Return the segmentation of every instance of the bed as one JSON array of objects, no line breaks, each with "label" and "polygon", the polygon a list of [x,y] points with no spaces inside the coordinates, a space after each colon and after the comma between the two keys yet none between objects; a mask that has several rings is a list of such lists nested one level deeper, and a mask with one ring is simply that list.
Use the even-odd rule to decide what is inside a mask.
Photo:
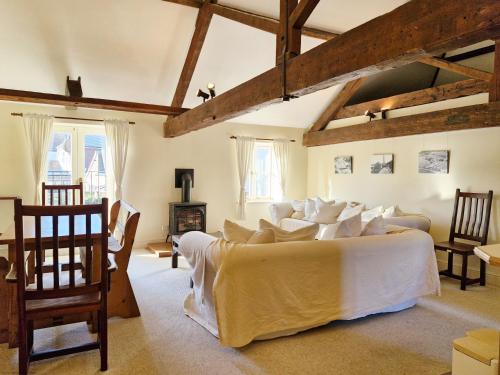
[{"label": "bed", "polygon": [[200,232],[185,233],[180,242],[179,250],[193,269],[192,278],[194,285],[185,299],[184,308],[186,314],[220,339],[223,346],[242,347],[253,341],[290,335],[337,320],[351,320],[372,314],[398,311],[414,306],[420,296],[440,293],[440,283],[432,238],[425,232],[413,229],[395,227],[391,233],[384,235],[348,238],[325,241],[285,242],[260,245],[234,244]]}]

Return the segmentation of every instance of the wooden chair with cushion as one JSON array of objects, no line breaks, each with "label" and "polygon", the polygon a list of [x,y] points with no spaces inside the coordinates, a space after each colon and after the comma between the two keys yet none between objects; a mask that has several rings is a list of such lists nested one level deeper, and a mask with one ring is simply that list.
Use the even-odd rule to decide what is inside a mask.
[{"label": "wooden chair with cushion", "polygon": [[[474,249],[477,244],[485,245],[487,242],[491,209],[493,196],[493,192],[483,193],[474,193],[462,192],[457,188],[449,239],[447,242],[435,243],[435,249],[448,252],[448,262],[447,269],[440,272],[441,275],[457,279],[461,281],[461,290],[466,290],[466,286],[478,283],[483,287],[486,282],[486,264],[482,259],[480,262],[480,277],[476,279],[471,279],[467,277],[468,263],[468,257],[474,255]],[[454,254],[462,255],[462,271],[460,275],[453,274],[453,258]],[[457,239],[469,241],[456,241]]]},{"label": "wooden chair with cushion", "polygon": [[[140,217],[140,213],[128,203],[123,200],[119,200],[112,205],[110,212],[110,221],[108,229],[112,235],[109,239],[108,252],[108,256],[116,262],[117,266],[117,270],[113,274],[111,278],[111,285],[108,300],[108,317],[118,316],[123,318],[140,317],[140,312],[130,280],[127,271],[130,258]],[[80,254],[85,269],[85,250],[83,249]]]},{"label": "wooden chair with cushion", "polygon": [[[75,237],[82,238],[86,244],[87,253],[91,254],[92,243],[101,245],[93,248],[94,252],[108,247],[108,231],[107,227],[108,211],[108,199],[103,199],[101,204],[81,206],[61,206],[55,207],[33,206],[24,206],[19,198],[15,203],[16,262],[16,266],[7,276],[8,281],[17,283],[19,330],[19,371],[21,375],[27,374],[30,362],[100,348],[101,371],[107,370],[108,343],[107,324],[107,284],[108,274],[115,266],[110,267],[106,257],[102,257],[99,266],[102,277],[97,281],[93,281],[89,270],[85,281],[78,282],[75,266]],[[33,337],[35,321],[71,315],[86,314],[96,313],[99,318],[97,341],[73,347],[42,352],[33,352]],[[33,251],[35,255],[36,282],[26,286],[27,279],[25,270],[28,251]],[[44,249],[52,249],[54,259],[52,277],[43,274],[43,266],[42,253]],[[59,268],[59,249],[64,246],[69,248],[70,265],[67,276]],[[35,243],[25,241],[23,223],[27,220],[35,220]],[[98,215],[102,218],[99,228],[92,229],[92,215]]]},{"label": "wooden chair with cushion", "polygon": [[81,180],[79,184],[71,185],[47,185],[44,181],[42,184],[42,206],[80,205],[84,205],[83,183]]}]

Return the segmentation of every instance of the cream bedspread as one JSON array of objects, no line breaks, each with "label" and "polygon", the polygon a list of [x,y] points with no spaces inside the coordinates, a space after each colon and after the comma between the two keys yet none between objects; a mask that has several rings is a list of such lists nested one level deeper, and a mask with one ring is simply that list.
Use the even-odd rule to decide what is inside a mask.
[{"label": "cream bedspread", "polygon": [[233,244],[199,232],[192,232],[183,236],[180,245],[180,250],[193,269],[194,287],[185,300],[185,313],[218,337],[223,346],[241,347],[256,339],[263,339],[291,334],[341,319],[353,319],[380,312],[395,311],[414,305],[417,298],[429,294],[440,294],[440,284],[432,238],[426,232],[405,229],[397,233],[385,235],[339,239],[328,241],[289,242],[260,245]]}]

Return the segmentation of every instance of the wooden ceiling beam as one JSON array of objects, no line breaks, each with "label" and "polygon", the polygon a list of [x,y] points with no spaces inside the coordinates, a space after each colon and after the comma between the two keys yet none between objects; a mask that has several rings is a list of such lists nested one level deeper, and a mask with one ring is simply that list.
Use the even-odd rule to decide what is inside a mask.
[{"label": "wooden ceiling beam", "polygon": [[345,85],[341,91],[333,100],[312,126],[309,131],[320,131],[326,128],[330,121],[331,121],[335,118],[337,114],[345,105],[352,96],[357,92],[367,78],[361,78],[349,82]]},{"label": "wooden ceiling beam", "polygon": [[32,103],[43,104],[67,106],[108,110],[161,115],[176,116],[187,111],[187,108],[179,108],[175,107],[141,103],[82,97],[73,97],[62,95],[46,93],[6,89],[0,88],[0,100],[7,101]]},{"label": "wooden ceiling beam", "polygon": [[303,145],[309,147],[378,139],[432,133],[500,126],[500,102],[485,104],[449,109],[384,120],[378,120],[359,125],[348,126],[314,132],[305,133],[303,137]]},{"label": "wooden ceiling beam", "polygon": [[257,29],[271,33],[278,34],[279,22],[275,19],[250,12],[238,9],[231,7],[218,4],[210,4],[209,7],[213,14],[232,20]]},{"label": "wooden ceiling beam", "polygon": [[496,40],[495,47],[494,66],[494,70],[493,77],[490,84],[489,102],[495,102],[500,101],[500,40]]},{"label": "wooden ceiling beam", "polygon": [[191,7],[200,8],[203,4],[203,0],[162,0],[164,1],[177,4]]},{"label": "wooden ceiling beam", "polygon": [[278,32],[276,36],[276,65],[283,65],[288,58],[294,57],[300,54],[301,36],[301,30],[292,28],[289,25],[289,20],[290,16],[298,4],[298,0],[280,0],[280,19]]},{"label": "wooden ceiling beam", "polygon": [[[266,16],[232,7],[218,4],[209,4],[209,7],[212,12],[217,15],[246,25],[260,30],[275,34],[278,34],[279,24],[279,20],[275,18]],[[339,34],[311,27],[303,27],[302,35],[318,39],[327,40],[331,39],[339,35]],[[202,1],[192,0],[162,0],[164,1],[200,8],[202,4]]]},{"label": "wooden ceiling beam", "polygon": [[364,115],[368,110],[374,113],[380,112],[384,109],[391,110],[404,108],[468,96],[488,92],[490,86],[488,82],[481,80],[470,79],[456,82],[402,94],[352,105],[341,108],[333,119],[341,119]]},{"label": "wooden ceiling beam", "polygon": [[473,68],[462,65],[448,61],[444,59],[428,56],[419,60],[419,62],[456,73],[473,78],[482,80],[487,81],[491,81],[492,77],[491,73],[483,71]]},{"label": "wooden ceiling beam", "polygon": [[188,51],[183,67],[171,105],[175,107],[181,107],[183,104],[197,64],[209,27],[212,17],[212,13],[208,7],[209,3],[205,3],[200,9],[197,18],[195,28]]},{"label": "wooden ceiling beam", "polygon": [[[488,39],[500,39],[500,5],[497,0],[414,0],[404,4],[390,12],[376,18],[314,48],[292,59],[287,62],[287,93],[300,96],[322,89],[417,61],[425,55],[432,55],[467,46]],[[169,126],[165,126],[165,135],[171,137],[180,135],[216,124],[280,101],[282,93],[280,69],[276,67],[260,75],[173,119]]]},{"label": "wooden ceiling beam", "polygon": [[319,2],[321,0],[301,0],[295,8],[290,17],[290,27],[300,29],[305,25],[305,23]]}]

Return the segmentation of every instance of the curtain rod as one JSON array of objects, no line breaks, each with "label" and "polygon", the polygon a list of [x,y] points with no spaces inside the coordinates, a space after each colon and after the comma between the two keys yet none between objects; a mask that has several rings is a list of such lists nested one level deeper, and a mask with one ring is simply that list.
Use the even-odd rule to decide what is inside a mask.
[{"label": "curtain rod", "polygon": [[[258,141],[275,141],[275,139],[267,138],[254,138]],[[236,139],[239,137],[235,136],[230,136],[230,139]],[[296,142],[295,139],[290,139],[292,140],[288,140],[291,142]]]},{"label": "curtain rod", "polygon": [[[57,119],[70,120],[87,121],[98,122],[102,122],[105,120],[101,119],[93,119],[87,118],[71,117],[55,116],[53,117]],[[14,112],[10,114],[13,116],[23,117],[24,114],[22,113],[17,113]],[[135,122],[129,122],[130,125],[135,125]]]}]

